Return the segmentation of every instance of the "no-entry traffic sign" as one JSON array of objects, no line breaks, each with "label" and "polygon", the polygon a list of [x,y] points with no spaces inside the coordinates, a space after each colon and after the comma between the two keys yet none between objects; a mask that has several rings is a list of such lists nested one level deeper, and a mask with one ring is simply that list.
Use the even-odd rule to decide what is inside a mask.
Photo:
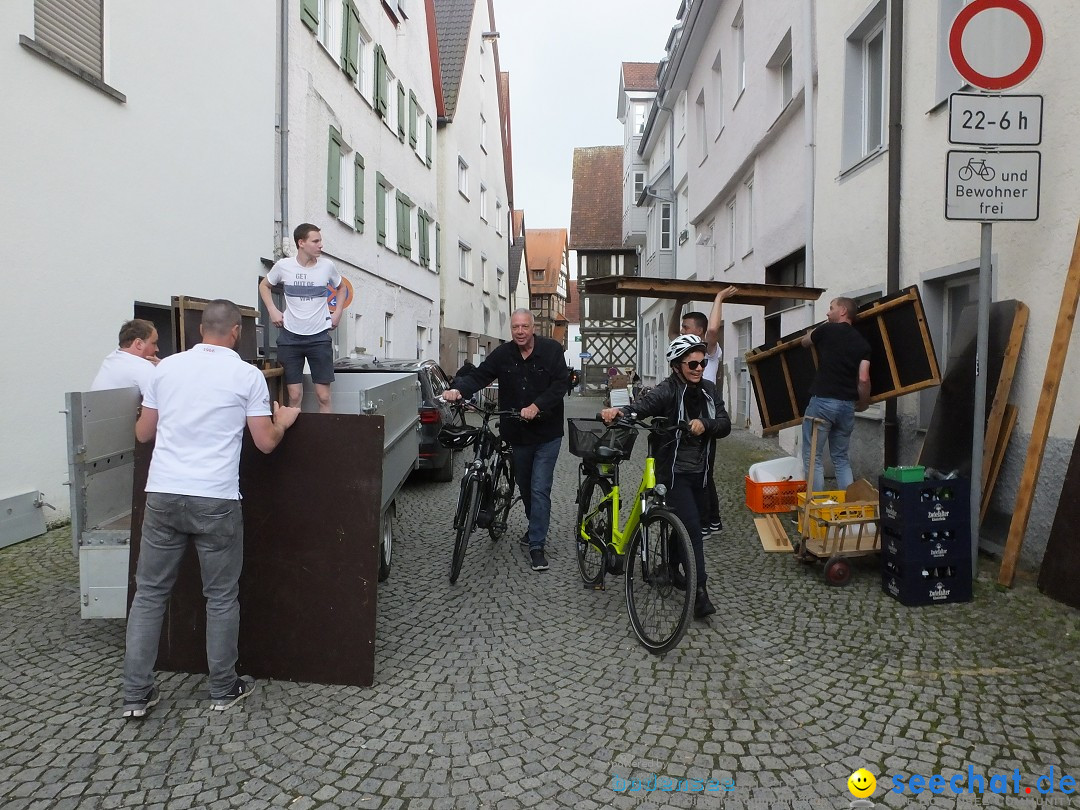
[{"label": "no-entry traffic sign", "polygon": [[[975,87],[990,91],[1002,91],[1018,85],[1030,76],[1040,61],[1044,46],[1043,28],[1035,12],[1023,0],[974,0],[961,10],[950,27],[949,48],[951,60],[961,77]],[[1024,28],[1028,31],[1026,36],[1016,34]]]}]

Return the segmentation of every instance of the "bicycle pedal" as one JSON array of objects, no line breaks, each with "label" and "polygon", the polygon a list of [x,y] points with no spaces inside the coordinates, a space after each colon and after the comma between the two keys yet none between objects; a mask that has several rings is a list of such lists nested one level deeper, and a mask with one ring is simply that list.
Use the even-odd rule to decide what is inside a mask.
[{"label": "bicycle pedal", "polygon": [[606,591],[606,586],[602,583],[598,584],[584,584],[584,588],[587,590],[602,591]]}]

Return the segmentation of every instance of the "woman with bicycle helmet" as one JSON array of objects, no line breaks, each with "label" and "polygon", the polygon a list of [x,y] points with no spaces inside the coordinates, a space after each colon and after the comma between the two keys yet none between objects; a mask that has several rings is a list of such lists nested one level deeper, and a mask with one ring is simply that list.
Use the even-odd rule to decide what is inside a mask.
[{"label": "woman with bicycle helmet", "polygon": [[662,416],[672,425],[687,423],[689,429],[676,432],[670,439],[656,441],[653,447],[657,480],[668,487],[667,501],[685,525],[694,549],[697,566],[695,618],[703,618],[716,612],[706,590],[701,514],[705,513],[709,446],[712,439],[727,436],[731,429],[730,419],[714,383],[704,379],[706,345],[699,336],[688,334],[674,338],[665,354],[672,371],[668,377],[630,406],[604,409],[600,415],[608,424],[622,414],[639,417]]}]

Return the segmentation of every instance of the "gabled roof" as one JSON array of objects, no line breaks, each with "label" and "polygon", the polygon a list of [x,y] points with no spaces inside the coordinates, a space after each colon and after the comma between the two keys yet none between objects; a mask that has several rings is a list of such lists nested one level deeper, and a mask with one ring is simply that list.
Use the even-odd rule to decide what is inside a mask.
[{"label": "gabled roof", "polygon": [[[527,244],[526,257],[527,266],[530,273],[530,292],[535,293],[552,293],[556,291],[567,247],[567,229],[528,229],[525,231]],[[539,269],[544,272],[544,281],[534,281],[531,274]]]},{"label": "gabled roof", "polygon": [[436,27],[445,117],[452,120],[455,112],[472,23],[475,5],[475,0],[434,0]]},{"label": "gabled roof", "polygon": [[573,192],[569,248],[576,250],[622,250],[622,184],[623,150],[622,146],[575,147],[573,158]]},{"label": "gabled roof", "polygon": [[658,87],[656,76],[659,62],[622,62],[622,82],[624,90],[649,91],[656,91]]}]

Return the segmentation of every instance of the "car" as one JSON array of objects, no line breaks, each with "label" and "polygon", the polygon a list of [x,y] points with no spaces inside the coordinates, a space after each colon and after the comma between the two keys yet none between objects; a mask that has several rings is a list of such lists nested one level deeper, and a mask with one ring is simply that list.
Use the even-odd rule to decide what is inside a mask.
[{"label": "car", "polygon": [[438,440],[439,432],[445,424],[461,424],[459,414],[447,403],[438,398],[451,387],[449,378],[438,364],[432,360],[400,359],[387,359],[364,356],[355,358],[343,358],[336,361],[334,366],[335,374],[375,372],[408,372],[417,374],[421,393],[421,403],[419,411],[420,433],[418,469],[430,470],[436,481],[447,482],[453,479],[453,451],[442,446]]}]

